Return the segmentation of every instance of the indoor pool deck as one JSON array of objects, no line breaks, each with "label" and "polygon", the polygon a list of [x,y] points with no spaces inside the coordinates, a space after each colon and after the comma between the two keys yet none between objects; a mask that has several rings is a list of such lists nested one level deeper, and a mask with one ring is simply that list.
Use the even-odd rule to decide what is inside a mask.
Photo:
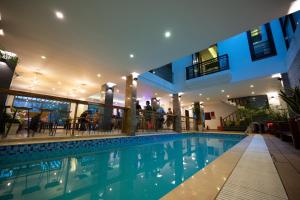
[{"label": "indoor pool deck", "polygon": [[296,200],[300,199],[300,183],[299,185],[300,177],[300,150],[295,149],[292,144],[282,141],[278,138],[271,135],[265,134],[264,138],[267,145],[272,158],[275,165],[279,174],[288,196],[289,200]]},{"label": "indoor pool deck", "polygon": [[202,170],[180,185],[163,197],[163,199],[217,199],[221,200],[230,199],[268,199],[272,200],[277,199],[288,199],[286,193],[268,150],[262,135],[251,135],[243,140],[234,147],[225,153]]}]

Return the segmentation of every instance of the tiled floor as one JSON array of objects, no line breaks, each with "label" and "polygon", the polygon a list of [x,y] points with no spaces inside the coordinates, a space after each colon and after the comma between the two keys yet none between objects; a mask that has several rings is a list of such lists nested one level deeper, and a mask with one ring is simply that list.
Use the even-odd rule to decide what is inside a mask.
[{"label": "tiled floor", "polygon": [[219,194],[217,198],[219,200],[252,199],[250,200],[268,199],[272,200],[281,199],[288,199],[287,195],[281,181],[273,162],[263,138],[263,136],[259,135],[255,135],[252,140],[252,141],[245,152],[231,175]]},{"label": "tiled floor", "polygon": [[264,138],[275,165],[279,174],[288,196],[289,200],[300,200],[300,150],[296,150],[290,143],[284,142],[277,138],[271,135],[264,135]]}]

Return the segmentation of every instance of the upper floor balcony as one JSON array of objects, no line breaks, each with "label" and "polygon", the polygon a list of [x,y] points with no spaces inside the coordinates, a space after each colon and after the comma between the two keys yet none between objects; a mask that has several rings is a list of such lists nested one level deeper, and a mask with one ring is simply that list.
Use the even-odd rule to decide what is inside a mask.
[{"label": "upper floor balcony", "polygon": [[229,70],[229,64],[228,55],[226,54],[219,56],[218,57],[194,64],[192,66],[186,67],[186,80],[188,80],[199,77],[214,73],[221,72],[219,71]]}]

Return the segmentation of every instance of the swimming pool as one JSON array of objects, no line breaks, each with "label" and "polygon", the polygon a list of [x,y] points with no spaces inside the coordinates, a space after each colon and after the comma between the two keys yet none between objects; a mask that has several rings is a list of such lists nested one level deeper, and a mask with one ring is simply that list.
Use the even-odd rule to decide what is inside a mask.
[{"label": "swimming pool", "polygon": [[[163,196],[204,167],[244,138],[244,136],[240,135],[205,134],[173,134],[166,136],[143,136],[119,138],[112,142],[107,139],[105,145],[89,149],[90,145],[84,145],[86,142],[97,143],[97,141],[79,141],[71,145],[68,143],[56,144],[58,149],[51,151],[45,147],[43,151],[34,151],[35,146],[31,145],[24,147],[0,147],[1,151],[6,150],[6,155],[2,153],[0,157],[0,199],[28,199],[32,200],[37,199],[157,199]],[[67,149],[76,146],[72,151],[67,151]],[[66,146],[65,150],[58,150]],[[57,147],[51,147],[52,150]]]}]

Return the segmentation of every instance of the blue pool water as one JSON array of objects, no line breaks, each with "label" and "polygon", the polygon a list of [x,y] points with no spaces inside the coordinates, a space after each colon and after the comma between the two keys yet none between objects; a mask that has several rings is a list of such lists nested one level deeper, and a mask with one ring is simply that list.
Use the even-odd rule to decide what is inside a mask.
[{"label": "blue pool water", "polygon": [[[87,152],[82,149],[83,153],[79,153],[67,155],[55,152],[42,152],[39,160],[29,153],[22,155],[22,162],[9,162],[13,156],[9,156],[1,157],[0,176],[0,199],[26,199],[30,200],[41,199],[122,199],[135,200],[158,199],[173,189],[178,185],[190,177],[240,141],[243,137],[234,135],[200,134],[189,134],[189,135],[165,139],[157,139],[153,142],[149,142],[145,144],[137,144],[124,147],[121,146],[103,150],[99,149],[92,152]],[[7,159],[7,163],[3,162]]]}]

